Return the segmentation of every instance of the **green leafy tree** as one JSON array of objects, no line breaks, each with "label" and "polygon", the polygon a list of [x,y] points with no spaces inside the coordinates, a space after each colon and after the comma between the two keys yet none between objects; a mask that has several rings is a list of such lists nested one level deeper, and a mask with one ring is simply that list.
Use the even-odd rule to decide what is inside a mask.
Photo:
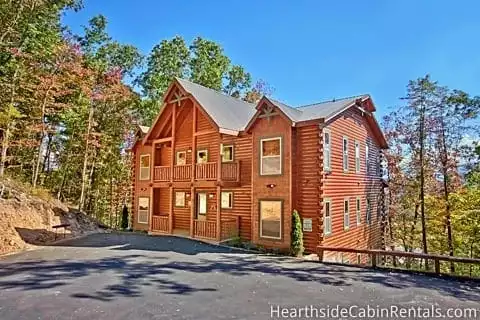
[{"label": "green leafy tree", "polygon": [[303,237],[302,222],[299,214],[296,209],[295,211],[294,209],[292,216],[292,220],[291,243],[291,250],[292,254],[296,256],[300,256],[302,255],[304,250],[303,241]]}]

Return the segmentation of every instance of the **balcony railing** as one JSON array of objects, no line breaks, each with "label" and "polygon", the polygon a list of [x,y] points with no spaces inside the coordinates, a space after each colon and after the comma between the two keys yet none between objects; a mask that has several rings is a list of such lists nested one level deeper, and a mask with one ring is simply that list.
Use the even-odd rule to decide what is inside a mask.
[{"label": "balcony railing", "polygon": [[[206,181],[212,181],[217,180],[218,172],[217,162],[208,162],[206,163],[198,164],[177,165],[173,166],[173,181],[191,181],[193,169],[195,176],[195,180]],[[240,161],[221,163],[221,180],[225,181],[236,182],[240,181]],[[154,166],[154,181],[163,182],[171,181],[172,166]]]},{"label": "balcony railing", "polygon": [[152,231],[163,232],[169,232],[169,217],[167,216],[153,216],[152,219]]},{"label": "balcony railing", "polygon": [[173,169],[174,171],[174,181],[190,181],[191,179],[192,170],[192,166],[190,165],[175,165]]},{"label": "balcony railing", "polygon": [[154,169],[154,180],[157,181],[170,181],[171,166],[155,166]]},{"label": "balcony railing", "polygon": [[215,239],[216,237],[216,222],[214,221],[198,220],[194,220],[194,237],[201,238],[211,239]]}]

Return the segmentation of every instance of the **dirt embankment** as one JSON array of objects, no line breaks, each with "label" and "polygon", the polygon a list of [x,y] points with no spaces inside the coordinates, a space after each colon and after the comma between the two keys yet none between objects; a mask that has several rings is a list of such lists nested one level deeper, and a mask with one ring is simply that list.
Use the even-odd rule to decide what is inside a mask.
[{"label": "dirt embankment", "polygon": [[[0,255],[30,248],[37,245],[45,245],[55,240],[55,231],[52,226],[63,224],[68,224],[71,226],[66,229],[66,237],[75,237],[87,233],[104,232],[97,222],[83,213],[78,211],[73,210],[61,202],[54,199],[45,194],[40,195],[32,195],[31,191],[25,189],[9,180],[0,181]],[[57,240],[63,238],[63,229],[58,229]]]}]

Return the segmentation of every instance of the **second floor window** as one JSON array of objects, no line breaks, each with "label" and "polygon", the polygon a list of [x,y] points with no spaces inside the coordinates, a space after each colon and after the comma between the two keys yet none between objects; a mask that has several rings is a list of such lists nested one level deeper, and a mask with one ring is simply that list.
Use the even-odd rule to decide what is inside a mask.
[{"label": "second floor window", "polygon": [[233,160],[233,155],[234,149],[233,145],[221,145],[221,150],[222,162],[232,162]]},{"label": "second floor window", "polygon": [[357,225],[360,225],[361,223],[361,199],[362,198],[358,197],[356,199],[356,219]]},{"label": "second floor window", "polygon": [[178,151],[176,154],[176,165],[186,165],[186,151]]},{"label": "second floor window", "polygon": [[203,164],[208,162],[208,151],[206,150],[198,150],[197,153],[197,163],[199,164]]},{"label": "second floor window", "polygon": [[330,130],[324,129],[324,142],[323,146],[324,154],[324,171],[330,171],[331,169],[331,134]]},{"label": "second floor window", "polygon": [[370,170],[369,167],[369,147],[367,142],[365,149],[365,161],[366,173],[368,174]]},{"label": "second floor window", "polygon": [[348,171],[349,167],[348,162],[348,139],[347,137],[343,137],[343,169],[344,171]]},{"label": "second floor window", "polygon": [[229,192],[221,192],[221,208],[224,209],[231,209],[233,206],[233,192]]},{"label": "second floor window", "polygon": [[260,175],[274,175],[281,174],[282,170],[281,159],[281,138],[279,137],[274,138],[262,139],[260,144]]},{"label": "second floor window", "polygon": [[360,171],[360,145],[359,141],[355,141],[355,169],[356,173],[359,173]]},{"label": "second floor window", "polygon": [[140,155],[140,165],[139,180],[149,180],[150,178],[150,155]]}]

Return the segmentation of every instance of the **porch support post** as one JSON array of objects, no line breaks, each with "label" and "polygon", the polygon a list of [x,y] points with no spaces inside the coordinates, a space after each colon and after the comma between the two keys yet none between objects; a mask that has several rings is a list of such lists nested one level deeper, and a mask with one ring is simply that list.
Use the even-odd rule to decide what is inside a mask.
[{"label": "porch support post", "polygon": [[150,180],[151,182],[155,181],[154,173],[155,163],[156,145],[156,143],[154,142],[152,142],[152,146],[150,160]]},{"label": "porch support post", "polygon": [[[196,133],[197,112],[197,107],[195,103],[193,103],[193,111],[192,109],[193,115],[192,136],[192,150],[191,157],[192,167],[191,178],[192,184],[195,180],[195,176],[196,156],[196,137],[195,133]],[[193,193],[192,196],[193,198]]]},{"label": "porch support post", "polygon": [[173,211],[174,207],[173,203],[174,199],[174,193],[173,186],[170,186],[169,190],[170,195],[169,210],[169,222],[168,231],[171,235],[173,232]]},{"label": "porch support post", "polygon": [[191,195],[190,197],[191,201],[191,205],[190,210],[191,208],[190,215],[190,237],[193,238],[194,238],[194,226],[195,216],[196,198],[195,193],[195,189],[192,185],[191,190]]},{"label": "porch support post", "polygon": [[216,190],[217,198],[217,204],[216,223],[217,227],[216,228],[216,240],[219,241],[221,240],[221,196],[221,188],[218,184],[217,186],[217,192]]},{"label": "porch support post", "polygon": [[[151,232],[152,230],[153,218],[154,208],[153,210],[154,200],[154,190],[153,186],[154,185],[150,186],[150,190],[149,209],[149,219],[148,228],[148,232]],[[138,216],[137,219],[138,221]]]},{"label": "porch support post", "polygon": [[173,105],[172,116],[172,131],[171,150],[171,165],[170,163],[171,170],[170,181],[173,182],[174,180],[174,174],[175,154],[175,145],[176,139],[175,135],[176,129],[176,108],[177,108],[176,104]]}]

